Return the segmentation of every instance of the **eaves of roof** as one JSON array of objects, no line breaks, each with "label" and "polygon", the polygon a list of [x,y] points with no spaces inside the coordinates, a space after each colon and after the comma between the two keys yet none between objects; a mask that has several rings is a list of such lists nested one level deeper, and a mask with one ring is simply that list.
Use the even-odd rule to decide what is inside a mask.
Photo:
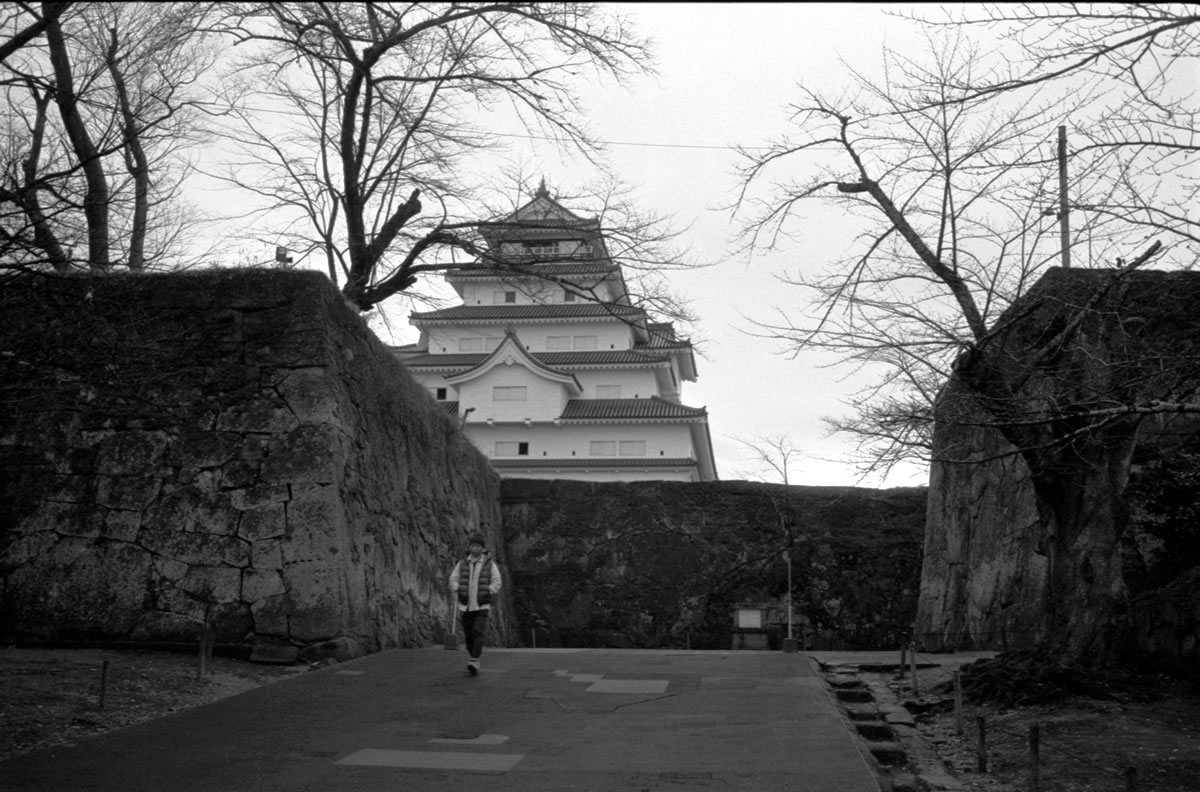
[{"label": "eaves of roof", "polygon": [[445,273],[446,280],[477,279],[495,279],[504,280],[523,277],[554,277],[603,274],[619,272],[619,266],[610,262],[595,260],[529,263],[525,261],[515,261],[513,267],[471,267],[449,270]]},{"label": "eaves of roof", "polygon": [[[630,350],[602,350],[598,351],[580,351],[531,353],[531,357],[548,366],[558,368],[581,368],[618,366],[623,367],[657,367],[669,364],[669,357]],[[488,358],[487,353],[459,353],[455,354],[416,354],[402,359],[403,363],[410,368],[429,369],[457,369],[474,367]]]},{"label": "eaves of roof", "polygon": [[641,320],[646,315],[643,310],[629,306],[592,303],[575,304],[538,304],[457,306],[435,311],[410,313],[410,321],[415,325],[430,323],[520,321],[531,322],[579,319],[601,319],[610,318],[616,321]]},{"label": "eaves of roof", "polygon": [[657,396],[653,396],[647,399],[575,399],[569,400],[558,420],[563,421],[672,420],[695,421],[707,419],[707,408],[696,408],[672,402]]}]

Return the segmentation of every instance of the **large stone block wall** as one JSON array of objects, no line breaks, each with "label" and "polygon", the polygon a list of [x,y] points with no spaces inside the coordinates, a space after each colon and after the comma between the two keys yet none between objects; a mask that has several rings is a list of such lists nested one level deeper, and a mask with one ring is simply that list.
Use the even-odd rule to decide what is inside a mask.
[{"label": "large stone block wall", "polygon": [[[970,410],[971,399],[953,381],[944,395],[975,421],[946,422],[935,434],[935,454],[940,461],[932,465],[928,517],[915,634],[927,649],[1018,649],[1036,646],[1053,637],[1050,621],[1047,538],[1038,517],[1028,464],[998,432],[987,430],[985,413]],[[1200,537],[1195,516],[1200,512],[1200,425],[1179,416],[1151,416],[1142,421],[1125,491],[1129,516],[1122,535],[1098,548],[1079,541],[1076,552],[1103,552],[1120,570],[1129,656],[1166,669],[1195,668],[1200,651]]]},{"label": "large stone block wall", "polygon": [[[1191,411],[1152,412],[1119,421],[1062,446],[1074,454],[1078,480],[1059,485],[1072,499],[1073,534],[1039,514],[1039,496],[1028,457],[996,427],[996,420],[956,373],[948,382],[938,403],[921,587],[915,629],[918,638],[928,649],[1017,649],[1053,644],[1069,626],[1094,626],[1115,659],[1194,674],[1200,655],[1200,424]],[[1007,325],[1009,366],[1023,365],[1039,339],[1090,300],[1099,286],[1111,289],[1073,340],[1033,369],[1026,403],[1092,406],[1085,396],[1106,407],[1121,404],[1149,404],[1156,400],[1194,402],[1200,377],[1194,363],[1199,344],[1195,308],[1200,282],[1195,273],[1138,272],[1113,286],[1109,270],[1053,270],[1013,313],[1019,320]],[[1085,474],[1101,474],[1108,487],[1102,491],[1084,489]],[[1097,400],[1081,383],[1103,394],[1108,401]]]},{"label": "large stone block wall", "polygon": [[[470,531],[483,531],[504,564],[497,477],[451,419],[414,381],[324,277],[317,273],[244,270],[178,274],[63,278],[32,276],[4,284],[0,303],[0,635],[23,639],[194,640],[207,611],[219,643],[305,645],[347,637],[367,651],[441,641],[451,608],[445,577]],[[511,600],[505,595],[492,622],[496,642],[512,641]]]},{"label": "large stone block wall", "polygon": [[731,648],[734,605],[745,604],[770,610],[770,645],[777,646],[786,618],[787,566],[781,553],[791,551],[796,635],[813,648],[893,649],[910,633],[916,605],[926,493],[924,488],[880,490],[772,485],[741,481],[698,483],[664,482],[599,483],[505,479],[502,483],[503,520],[522,642],[556,646],[602,646]]},{"label": "large stone block wall", "polygon": [[[972,399],[952,380],[943,398],[955,400],[960,414],[973,419],[945,423],[935,432],[934,449],[939,462],[932,464],[928,519],[915,633],[929,649],[1016,649],[1036,646],[1050,638],[1047,538],[1040,522],[1028,464],[998,432],[986,429],[987,415],[970,407]],[[1128,514],[1123,534],[1098,548],[1078,541],[1076,552],[1103,552],[1120,570],[1128,645],[1125,653],[1166,669],[1194,668],[1200,653],[1200,537],[1195,516],[1200,512],[1200,425],[1181,416],[1149,416],[1140,425],[1125,492]]]}]

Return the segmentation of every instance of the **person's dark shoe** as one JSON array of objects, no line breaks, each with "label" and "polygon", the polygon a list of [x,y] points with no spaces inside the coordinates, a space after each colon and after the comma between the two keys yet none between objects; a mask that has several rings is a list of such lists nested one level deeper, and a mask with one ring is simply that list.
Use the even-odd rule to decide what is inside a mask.
[{"label": "person's dark shoe", "polygon": [[477,676],[479,669],[479,661],[476,659],[471,659],[468,664],[468,671],[471,676]]}]

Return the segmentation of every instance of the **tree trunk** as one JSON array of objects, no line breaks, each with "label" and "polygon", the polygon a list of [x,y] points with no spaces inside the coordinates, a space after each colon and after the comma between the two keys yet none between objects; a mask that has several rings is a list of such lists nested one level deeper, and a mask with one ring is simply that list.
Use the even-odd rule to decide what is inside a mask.
[{"label": "tree trunk", "polygon": [[1049,572],[1045,596],[1045,626],[1051,647],[1064,653],[1069,659],[1087,664],[1108,665],[1122,660],[1128,649],[1128,587],[1124,578],[1119,547],[1130,525],[1125,493],[1137,433],[1136,424],[1126,424],[1080,449],[1072,446],[1061,453],[1052,468],[1033,473],[1032,481],[1044,533]]},{"label": "tree trunk", "polygon": [[30,87],[35,103],[35,115],[29,152],[22,166],[24,181],[19,200],[34,231],[34,244],[46,254],[48,260],[57,272],[67,272],[70,268],[70,261],[46,217],[40,201],[39,169],[50,97],[49,93],[40,93],[31,83]]},{"label": "tree trunk", "polygon": [[[55,95],[62,119],[76,156],[84,173],[87,187],[84,199],[84,211],[88,228],[88,263],[94,269],[106,269],[110,266],[109,253],[109,192],[102,161],[88,133],[78,106],[67,47],[57,18],[51,18],[47,25],[46,33],[50,56],[55,75]],[[43,4],[48,18],[51,4]]]},{"label": "tree trunk", "polygon": [[134,183],[134,208],[130,233],[128,267],[132,270],[142,270],[145,266],[145,240],[147,228],[149,185],[149,166],[147,157],[142,146],[138,121],[130,103],[127,85],[118,63],[118,41],[116,28],[110,28],[110,46],[106,55],[106,63],[115,88],[122,120],[122,132],[126,165]]}]

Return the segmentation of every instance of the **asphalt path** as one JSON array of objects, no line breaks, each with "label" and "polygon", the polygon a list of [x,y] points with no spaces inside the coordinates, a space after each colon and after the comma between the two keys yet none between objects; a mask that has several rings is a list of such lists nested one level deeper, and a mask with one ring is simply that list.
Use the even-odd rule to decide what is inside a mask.
[{"label": "asphalt path", "polygon": [[479,676],[467,674],[464,652],[439,648],[388,651],[293,677],[206,706],[0,763],[0,791],[51,790],[66,792],[427,792],[485,790],[489,792],[591,792],[707,789],[814,792],[878,792],[879,786],[846,722],[807,655],[751,651],[487,649]]}]

